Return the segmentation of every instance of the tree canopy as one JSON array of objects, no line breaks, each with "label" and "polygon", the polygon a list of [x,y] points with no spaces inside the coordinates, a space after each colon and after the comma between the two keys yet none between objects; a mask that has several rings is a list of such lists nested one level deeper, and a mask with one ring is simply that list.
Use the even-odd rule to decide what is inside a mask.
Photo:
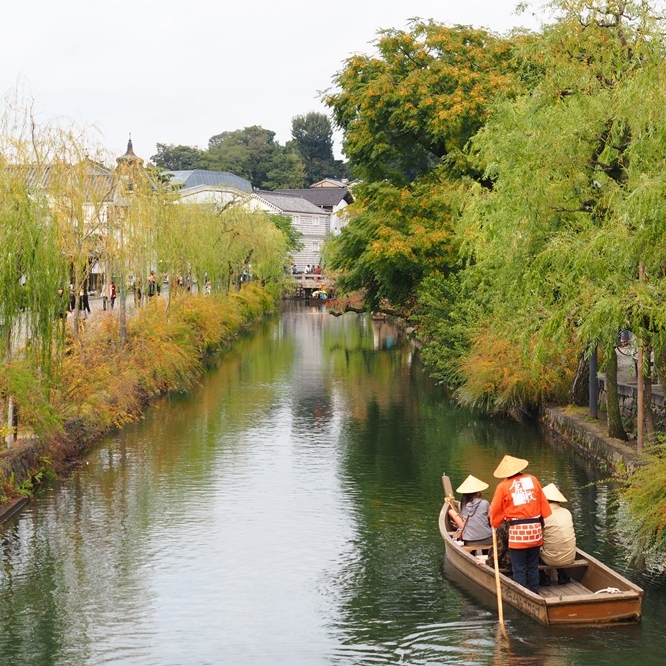
[{"label": "tree canopy", "polygon": [[204,156],[204,151],[190,146],[157,143],[157,153],[150,158],[154,165],[163,169],[171,171],[182,170],[189,170],[201,168],[202,161]]},{"label": "tree canopy", "polygon": [[364,180],[355,190],[356,202],[351,208],[352,221],[333,242],[330,265],[343,272],[341,283],[347,288],[363,289],[369,307],[414,307],[421,281],[434,272],[447,276],[457,262],[457,244],[452,227],[463,193],[471,182],[483,181],[483,174],[469,158],[466,148],[472,135],[482,126],[495,98],[517,94],[522,85],[517,50],[527,40],[522,34],[512,39],[502,39],[485,31],[459,26],[451,28],[431,22],[413,21],[410,31],[385,30],[379,34],[376,56],[352,56],[335,79],[338,88],[327,96],[326,103],[332,107],[334,119],[344,132],[344,148],[356,173]]},{"label": "tree canopy", "polygon": [[340,179],[346,176],[346,170],[342,161],[334,158],[332,137],[333,131],[330,119],[324,114],[310,111],[308,114],[296,116],[292,119],[292,143],[295,150],[302,160],[306,176],[306,184],[310,185],[327,177]]},{"label": "tree canopy", "polygon": [[493,100],[500,96],[514,93],[519,89],[514,52],[521,38],[502,39],[484,30],[463,26],[448,27],[437,23],[414,20],[409,31],[391,29],[382,31],[376,43],[376,55],[353,55],[334,79],[337,88],[326,96],[326,103],[333,109],[333,118],[344,134],[343,149],[357,175],[364,180],[376,181],[385,179],[397,185],[404,185],[421,175],[428,173],[444,159],[463,149],[469,140],[482,125]]}]

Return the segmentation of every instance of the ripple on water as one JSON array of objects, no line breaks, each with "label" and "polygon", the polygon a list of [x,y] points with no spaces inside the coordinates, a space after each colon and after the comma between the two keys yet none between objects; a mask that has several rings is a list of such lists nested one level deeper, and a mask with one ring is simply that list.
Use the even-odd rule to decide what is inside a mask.
[{"label": "ripple on water", "polygon": [[[477,619],[473,621],[460,621],[422,625],[418,626],[412,631],[389,641],[375,643],[367,641],[350,642],[337,648],[332,656],[334,663],[349,665],[374,664],[391,664],[400,663],[413,665],[428,664],[464,664],[487,663],[494,650],[496,639],[496,622],[489,619]],[[390,623],[384,623],[381,634],[399,633],[400,625],[396,622],[392,632]]]}]

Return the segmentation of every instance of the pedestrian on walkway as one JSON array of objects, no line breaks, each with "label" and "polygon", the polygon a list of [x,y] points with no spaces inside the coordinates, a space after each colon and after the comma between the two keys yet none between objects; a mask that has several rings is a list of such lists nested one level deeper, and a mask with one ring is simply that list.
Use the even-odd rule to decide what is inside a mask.
[{"label": "pedestrian on walkway", "polygon": [[79,311],[84,312],[86,317],[91,311],[89,304],[88,294],[86,289],[81,288],[79,292]]},{"label": "pedestrian on walkway", "polygon": [[110,286],[109,296],[110,298],[110,303],[111,309],[114,309],[114,306],[116,298],[116,286],[114,281],[112,279]]},{"label": "pedestrian on walkway", "polygon": [[151,298],[156,295],[157,291],[157,286],[155,276],[153,271],[151,271],[148,278],[148,297]]},{"label": "pedestrian on walkway", "polygon": [[57,291],[58,296],[57,309],[57,314],[58,318],[62,319],[66,319],[68,310],[68,305],[65,300],[63,287],[59,287]]},{"label": "pedestrian on walkway", "polygon": [[105,312],[107,309],[107,304],[109,296],[109,286],[106,282],[102,288],[101,292],[103,309]]},{"label": "pedestrian on walkway", "polygon": [[70,282],[69,288],[68,307],[68,312],[73,313],[76,307],[76,298],[73,286]]}]

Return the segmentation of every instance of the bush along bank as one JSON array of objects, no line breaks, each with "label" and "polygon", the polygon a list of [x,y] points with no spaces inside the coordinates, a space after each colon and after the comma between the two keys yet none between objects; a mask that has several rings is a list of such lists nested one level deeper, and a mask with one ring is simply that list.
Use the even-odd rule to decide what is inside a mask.
[{"label": "bush along bank", "polygon": [[188,390],[205,370],[206,361],[260,318],[275,311],[280,297],[279,289],[262,288],[251,284],[227,296],[213,294],[203,297],[183,293],[174,295],[169,303],[163,298],[150,299],[147,307],[137,309],[128,317],[125,344],[121,342],[120,320],[117,311],[100,312],[80,326],[78,339],[66,338],[67,349],[63,359],[47,380],[36,371],[19,365],[5,366],[0,377],[0,388],[6,395],[11,391],[21,421],[17,443],[0,454],[0,521],[3,505],[8,509],[18,504],[21,496],[31,496],[35,488],[75,464],[79,457],[106,433],[140,419],[152,399],[170,392]]}]

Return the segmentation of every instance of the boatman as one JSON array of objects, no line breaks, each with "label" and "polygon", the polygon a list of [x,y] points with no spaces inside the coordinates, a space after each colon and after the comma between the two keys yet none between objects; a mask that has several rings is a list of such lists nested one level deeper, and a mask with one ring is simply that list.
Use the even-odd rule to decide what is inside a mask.
[{"label": "boatman", "polygon": [[514,581],[538,595],[539,589],[539,554],[543,539],[542,521],[551,515],[552,510],[536,477],[522,472],[529,464],[527,460],[505,455],[493,474],[497,478],[503,479],[496,488],[489,512],[491,525],[496,529],[506,519],[509,524],[508,548],[510,554]]},{"label": "boatman", "polygon": [[[540,557],[544,563],[557,569],[557,584],[565,584],[571,581],[565,567],[573,563],[576,553],[576,539],[572,516],[568,509],[559,505],[568,501],[553,482],[543,488],[543,492],[552,510],[552,514],[544,520],[543,544],[541,548]],[[540,570],[540,582],[542,586],[551,584],[550,573]]]}]

